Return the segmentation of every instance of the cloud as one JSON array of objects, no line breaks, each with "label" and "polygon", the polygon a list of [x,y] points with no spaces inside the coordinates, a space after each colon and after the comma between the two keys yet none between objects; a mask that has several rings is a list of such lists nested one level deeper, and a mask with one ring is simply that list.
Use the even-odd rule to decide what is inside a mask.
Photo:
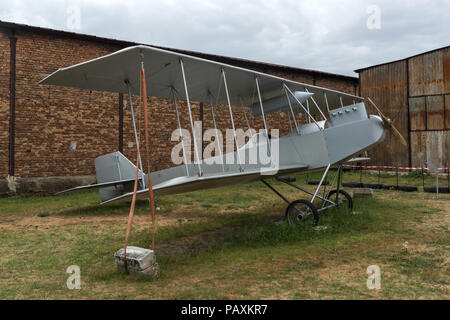
[{"label": "cloud", "polygon": [[[80,29],[72,31],[106,37],[203,52],[350,75],[354,75],[353,69],[398,59],[447,45],[450,37],[446,13],[450,11],[450,2],[445,0],[429,1],[364,1],[338,0],[318,1],[278,0],[250,1],[234,0],[221,1],[205,0],[122,1],[114,0],[58,1],[44,0],[36,1],[0,0],[0,19],[39,26],[68,30],[68,6],[80,7]],[[367,20],[370,15],[366,10],[371,4],[380,8],[380,29],[367,29]]]}]

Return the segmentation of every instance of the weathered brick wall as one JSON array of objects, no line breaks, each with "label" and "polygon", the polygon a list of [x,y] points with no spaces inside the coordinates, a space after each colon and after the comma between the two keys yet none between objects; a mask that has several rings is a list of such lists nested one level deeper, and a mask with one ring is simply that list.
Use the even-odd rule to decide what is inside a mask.
[{"label": "weathered brick wall", "polygon": [[354,95],[358,96],[358,84],[356,83],[352,83],[349,81],[344,81],[334,78],[322,77],[318,77],[315,81],[315,85],[322,87],[329,88],[339,91],[345,92]]},{"label": "weathered brick wall", "polygon": [[[15,165],[16,177],[72,176],[95,174],[94,159],[101,155],[118,150],[118,94],[43,85],[37,84],[41,79],[59,68],[82,62],[121,49],[118,45],[42,33],[21,30],[17,32],[16,127],[16,144]],[[159,170],[172,166],[170,159],[172,147],[179,142],[171,142],[172,131],[178,127],[172,101],[156,98],[150,98],[149,108],[150,128],[150,142],[152,170]],[[0,68],[0,147],[0,176],[7,176],[9,97],[9,38],[0,35],[0,53],[2,57]],[[123,141],[124,155],[134,162],[136,158],[136,153],[128,97],[124,94],[124,134]],[[282,136],[288,132],[289,125],[287,112],[267,115],[269,128],[279,128]],[[318,80],[309,75],[292,74],[265,67],[259,71],[311,84]],[[225,129],[232,127],[227,106],[215,106],[217,126],[225,133]],[[354,82],[343,79],[326,82],[326,78],[321,85],[355,94]],[[179,102],[182,127],[190,130],[190,125],[186,102]],[[236,106],[233,110],[236,128],[247,128],[242,109]],[[212,119],[209,105],[204,105],[204,129],[213,128]],[[264,127],[262,119],[253,117],[247,112],[251,126],[257,130]],[[194,120],[199,120],[200,114],[199,104],[193,102],[192,107]],[[144,129],[142,125],[141,130],[141,142],[144,138]],[[76,143],[76,150],[71,150],[71,143]],[[137,97],[133,97],[137,108]],[[304,121],[298,116],[298,122]]]},{"label": "weathered brick wall", "polygon": [[[16,149],[15,160],[16,176],[25,177],[94,174],[93,161],[97,155],[113,151],[117,148],[118,117],[117,108],[118,101],[117,94],[104,93],[37,84],[43,77],[59,68],[91,59],[118,49],[117,47],[97,44],[75,39],[50,36],[22,31],[18,31],[16,66],[17,70],[16,83]],[[71,150],[71,142],[76,142],[76,151]]]},{"label": "weathered brick wall", "polygon": [[9,38],[4,33],[0,32],[0,177],[5,177],[8,173],[8,159],[9,137],[8,131],[9,129],[9,68],[10,63],[9,54]]}]

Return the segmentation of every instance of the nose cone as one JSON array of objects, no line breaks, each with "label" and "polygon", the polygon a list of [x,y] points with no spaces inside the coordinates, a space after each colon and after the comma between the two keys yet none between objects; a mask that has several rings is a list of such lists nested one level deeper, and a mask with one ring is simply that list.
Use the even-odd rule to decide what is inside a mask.
[{"label": "nose cone", "polygon": [[384,125],[383,121],[381,117],[377,115],[370,115],[369,118],[374,121],[378,123],[382,126],[384,127]]},{"label": "nose cone", "polygon": [[370,115],[369,118],[371,121],[371,122],[375,124],[375,130],[373,130],[372,135],[373,133],[375,139],[377,142],[378,143],[382,142],[385,138],[386,137],[386,133],[388,129],[385,125],[381,117],[377,115]]}]

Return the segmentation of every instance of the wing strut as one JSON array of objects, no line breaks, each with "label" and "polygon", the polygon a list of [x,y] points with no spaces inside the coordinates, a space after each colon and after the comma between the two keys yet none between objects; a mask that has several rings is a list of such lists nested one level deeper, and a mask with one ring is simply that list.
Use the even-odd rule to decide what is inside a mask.
[{"label": "wing strut", "polygon": [[[286,84],[284,84],[284,88],[292,95],[297,102],[308,115],[309,116],[311,117],[310,113],[307,110],[295,95]],[[322,129],[314,118],[312,116],[312,118],[314,122],[321,131]],[[320,108],[318,108],[320,112],[321,112]]]},{"label": "wing strut", "polygon": [[[316,107],[320,113],[324,120],[327,120],[326,116],[324,115],[322,111],[313,97],[311,97],[311,99]],[[307,88],[304,89],[306,90],[304,91],[309,92]]]},{"label": "wing strut", "polygon": [[199,176],[203,175],[201,167],[201,160],[199,156],[199,152],[197,143],[195,135],[194,126],[191,109],[191,107],[188,90],[187,87],[186,77],[184,67],[183,59],[181,57],[179,61],[181,68],[184,85],[185,92],[188,108],[190,120],[191,127],[194,143],[195,152],[197,160],[198,168],[199,172]]},{"label": "wing strut", "polygon": [[327,96],[325,91],[323,95],[324,95],[324,100],[325,100],[328,113],[329,115],[330,111],[329,105],[328,101]]},{"label": "wing strut", "polygon": [[183,158],[185,165],[186,171],[186,175],[189,176],[189,170],[187,161],[186,156],[186,152],[184,142],[184,138],[181,126],[178,107],[177,103],[177,99],[174,91],[172,87],[172,92],[174,104],[175,106],[176,114],[178,125],[181,142],[183,151]]},{"label": "wing strut", "polygon": [[[143,167],[142,163],[141,154],[139,148],[139,141],[136,126],[134,110],[132,99],[131,90],[129,80],[126,80],[125,82],[127,86],[129,99],[131,114],[135,139],[136,144],[138,152],[139,164],[140,162],[142,167]],[[144,189],[146,188],[144,176],[144,174],[142,174],[142,184]],[[143,169],[142,172],[144,172]]]},{"label": "wing strut", "polygon": [[[295,125],[296,129],[298,134],[300,134],[300,130],[298,126],[297,121],[295,117],[295,113],[294,113],[292,105],[287,91],[285,87],[283,87],[284,93],[285,91],[286,98],[287,98],[290,109]],[[307,112],[309,116],[309,109]],[[289,116],[289,113],[288,114]]]},{"label": "wing strut", "polygon": [[244,104],[241,97],[239,97],[241,104],[241,108],[243,112],[246,123],[249,130],[251,129],[251,127],[246,113]]},{"label": "wing strut", "polygon": [[216,137],[216,141],[219,151],[219,155],[221,159],[221,163],[223,172],[225,172],[223,155],[222,152],[219,140],[218,132],[216,123],[215,118],[214,108],[213,99],[212,95],[209,93],[210,100],[210,104],[212,117],[213,123],[215,130]]},{"label": "wing strut", "polygon": [[310,110],[309,101],[308,99],[306,102],[306,107],[308,111],[308,123],[311,123],[311,118],[312,118],[310,114]]},{"label": "wing strut", "polygon": [[236,146],[236,152],[240,170],[242,173],[243,169],[241,163],[239,148],[234,122],[232,111],[230,98],[228,89],[225,71],[226,70],[222,69],[222,75],[224,83],[225,90],[228,104],[229,111],[231,119],[231,122],[233,130],[234,138]]},{"label": "wing strut", "polygon": [[266,119],[264,111],[263,104],[261,96],[260,88],[259,84],[259,80],[257,77],[255,78],[257,91],[262,115],[265,128],[267,138],[269,137],[268,134],[268,128]]}]

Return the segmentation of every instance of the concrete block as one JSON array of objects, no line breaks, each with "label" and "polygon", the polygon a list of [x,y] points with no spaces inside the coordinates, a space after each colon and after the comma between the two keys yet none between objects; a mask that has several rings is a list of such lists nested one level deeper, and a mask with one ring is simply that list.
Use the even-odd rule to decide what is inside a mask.
[{"label": "concrete block", "polygon": [[1,179],[0,182],[0,196],[3,196],[8,194],[10,189],[9,188],[9,184],[7,180],[5,179]]},{"label": "concrete block", "polygon": [[62,177],[54,177],[28,178],[12,177],[8,176],[7,178],[0,181],[0,196],[27,194],[37,193],[35,194],[51,194],[68,189],[79,186],[91,184],[96,182],[96,176],[84,176]]},{"label": "concrete block", "polygon": [[[127,268],[130,273],[153,278],[154,279],[158,279],[160,272],[159,266],[156,260],[156,256],[153,250],[136,247],[132,246],[128,246],[126,253]],[[120,248],[114,255],[116,264],[120,272],[125,272],[124,263],[124,248]]]},{"label": "concrete block", "polygon": [[369,188],[356,188],[354,189],[353,190],[353,198],[372,198],[373,196],[373,190]]}]

